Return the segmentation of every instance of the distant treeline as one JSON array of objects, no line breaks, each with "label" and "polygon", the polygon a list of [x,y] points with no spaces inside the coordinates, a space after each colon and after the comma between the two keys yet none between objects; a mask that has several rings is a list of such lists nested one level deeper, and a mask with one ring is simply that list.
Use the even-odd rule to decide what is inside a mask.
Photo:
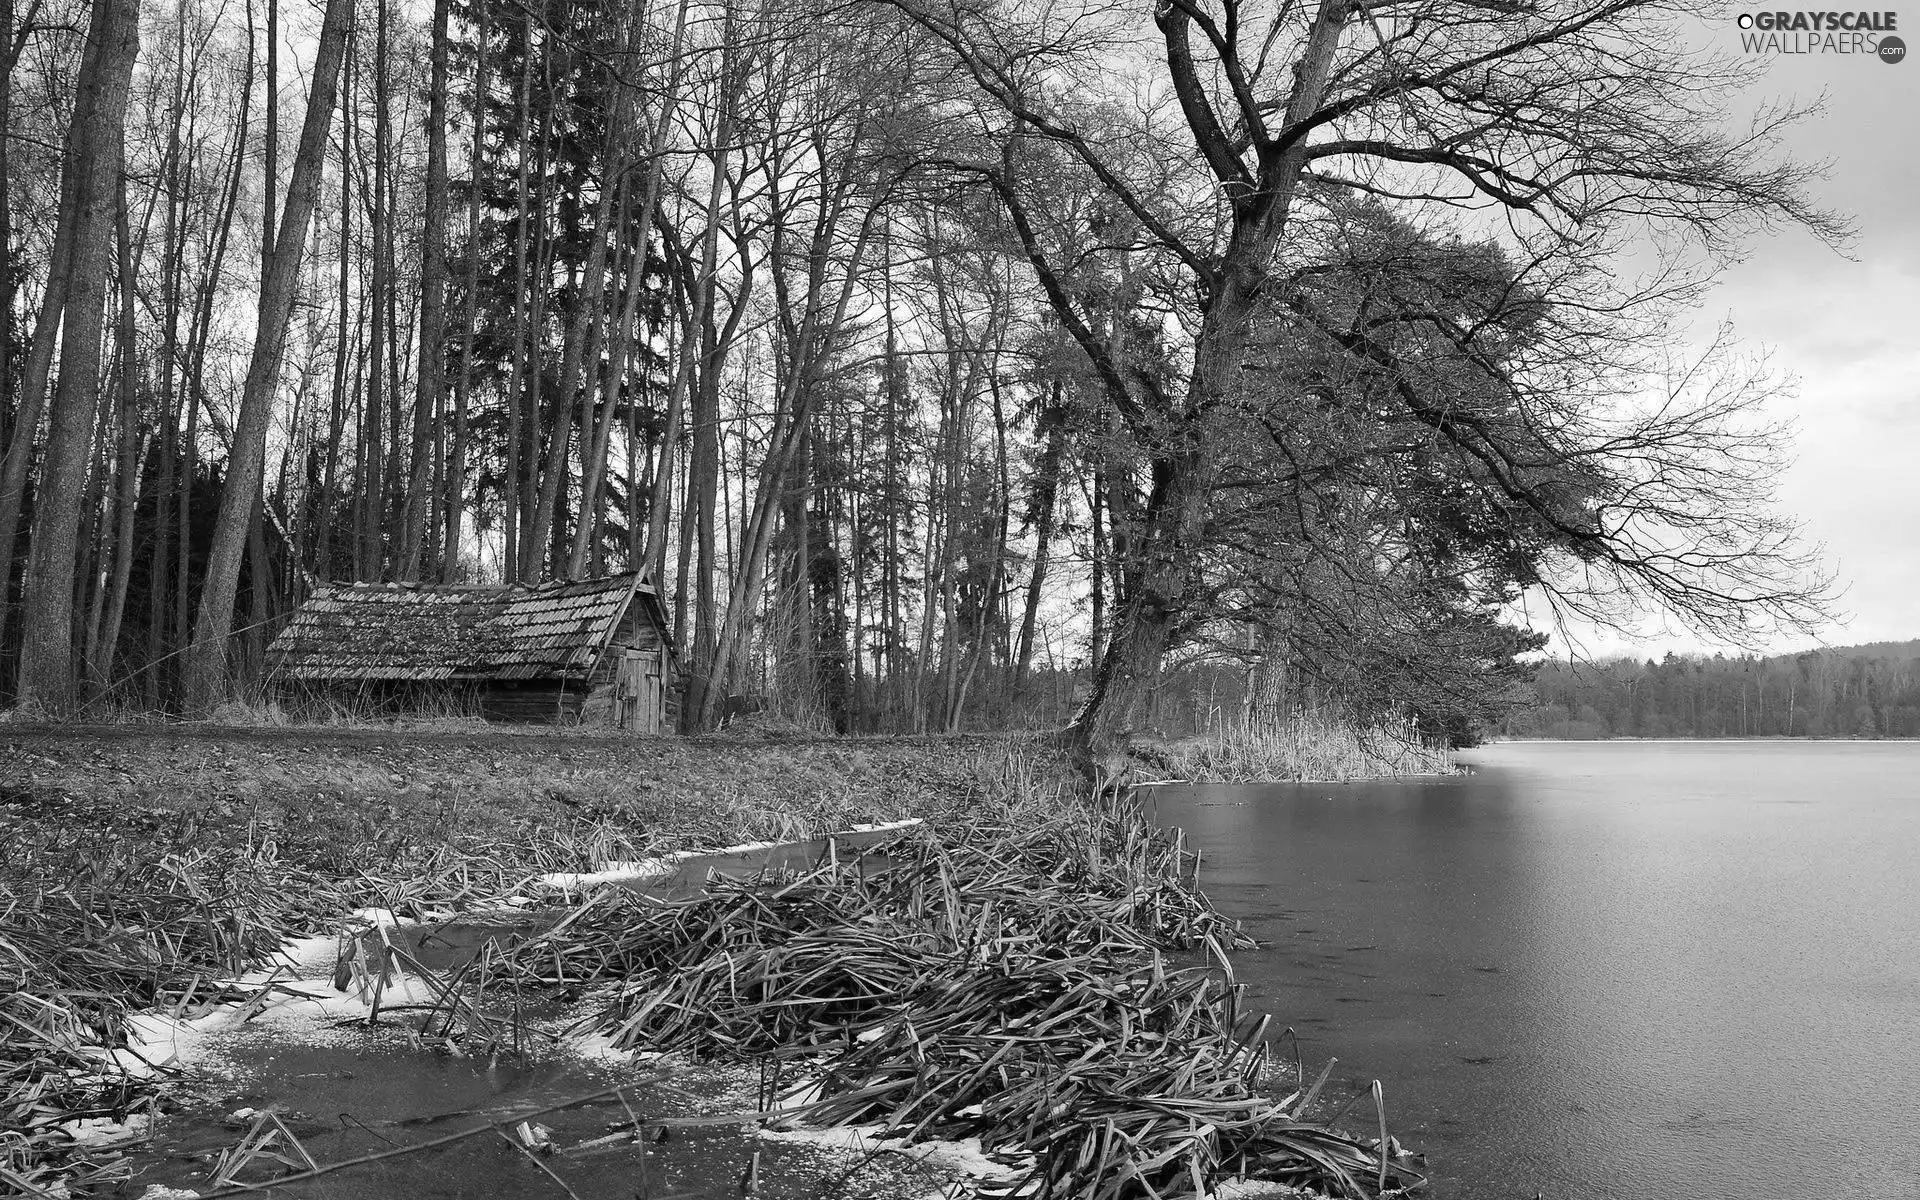
[{"label": "distant treeline", "polygon": [[1516,737],[1587,738],[1628,737],[1920,737],[1920,640],[1895,643],[1879,643],[1764,658],[1668,655],[1659,661],[1626,658],[1600,663],[1543,662],[1537,669],[1534,704],[1518,708],[1505,720],[1503,733]]}]

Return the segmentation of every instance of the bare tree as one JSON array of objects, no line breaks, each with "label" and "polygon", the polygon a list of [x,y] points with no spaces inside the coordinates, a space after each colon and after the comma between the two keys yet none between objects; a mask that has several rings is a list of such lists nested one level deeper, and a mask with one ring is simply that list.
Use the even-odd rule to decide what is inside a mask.
[{"label": "bare tree", "polygon": [[260,299],[257,329],[232,446],[232,456],[214,534],[214,544],[200,601],[188,663],[187,692],[190,709],[206,710],[219,701],[227,685],[228,645],[242,552],[254,509],[260,504],[267,434],[309,225],[320,196],[320,175],[352,10],[351,0],[328,0],[313,65],[306,115]]},{"label": "bare tree", "polygon": [[60,372],[51,408],[45,468],[36,491],[24,609],[24,640],[17,700],[20,705],[64,712],[75,700],[73,613],[77,540],[99,394],[101,337],[118,202],[125,115],[139,40],[137,0],[102,0],[93,10],[75,106],[65,146],[59,238],[69,247],[60,293]]},{"label": "bare tree", "polygon": [[418,368],[409,478],[402,518],[399,577],[404,580],[419,579],[428,539],[427,525],[438,493],[429,487],[436,431],[444,419],[446,383],[445,343],[446,329],[448,178],[447,150],[448,98],[450,80],[449,0],[435,0],[431,36],[431,70],[427,116],[427,157],[421,243]]},{"label": "bare tree", "polygon": [[[1281,284],[1304,231],[1332,197],[1379,194],[1424,213],[1498,211],[1539,258],[1585,267],[1646,221],[1680,228],[1713,253],[1750,227],[1786,220],[1838,238],[1842,226],[1803,198],[1804,169],[1775,162],[1771,137],[1786,113],[1745,134],[1719,133],[1717,99],[1752,72],[1751,64],[1683,52],[1672,25],[1689,6],[1606,0],[1553,8],[1463,7],[1436,0],[1383,9],[1342,0],[1258,7],[1235,0],[1172,0],[1155,10],[1151,35],[1108,9],[938,8],[902,0],[902,6],[944,42],[999,120],[997,155],[954,156],[951,166],[983,177],[998,195],[1055,313],[1101,374],[1110,407],[1141,454],[1146,478],[1116,628],[1070,739],[1090,763],[1114,751],[1144,719],[1144,703],[1175,629],[1196,597],[1193,564],[1205,544],[1223,443],[1248,405],[1242,368],[1257,322],[1276,310],[1307,322]],[[1137,223],[1163,277],[1170,310],[1189,330],[1173,380],[1133,369],[1068,286],[1066,263],[1043,245],[1035,215],[1042,191],[1059,185],[1028,174],[1027,139],[1047,144]],[[1164,138],[1155,124],[1118,124],[1119,105],[1098,104],[1103,47],[1136,40],[1157,42],[1155,74],[1191,145]],[[1645,564],[1589,511],[1563,531],[1571,551],[1621,578],[1646,579]],[[1746,549],[1775,568],[1771,585],[1739,590],[1739,601],[1793,620],[1797,590],[1770,528],[1745,530]],[[1724,620],[1712,566],[1669,575],[1664,599],[1710,625]],[[1549,503],[1521,480],[1501,476],[1516,503],[1540,510]],[[1464,446],[1477,439],[1471,429],[1437,418],[1433,434]],[[1684,288],[1622,296],[1623,304],[1672,302]]]}]

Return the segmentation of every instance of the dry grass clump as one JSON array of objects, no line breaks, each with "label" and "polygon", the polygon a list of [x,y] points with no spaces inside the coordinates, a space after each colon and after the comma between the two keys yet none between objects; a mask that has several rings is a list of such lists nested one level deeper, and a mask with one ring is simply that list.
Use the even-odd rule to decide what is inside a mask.
[{"label": "dry grass clump", "polygon": [[1425,744],[1412,724],[1362,724],[1319,713],[1303,713],[1274,728],[1233,720],[1217,723],[1212,732],[1176,741],[1157,748],[1164,768],[1186,780],[1201,783],[1247,783],[1304,781],[1347,781],[1427,774],[1450,774],[1458,770],[1452,751]]},{"label": "dry grass clump", "polygon": [[[612,889],[598,892],[566,922],[494,964],[518,983],[577,991],[593,983],[615,982],[613,998],[582,1026],[622,1046],[738,1059],[772,1055],[790,1084],[803,1084],[809,1121],[881,1125],[899,1139],[978,1137],[988,1151],[1028,1166],[1012,1190],[1089,1200],[1208,1195],[1221,1181],[1244,1176],[1365,1197],[1417,1179],[1361,1142],[1304,1120],[1312,1096],[1264,1097],[1254,1084],[1267,1060],[1267,1019],[1245,1011],[1225,951],[1248,940],[1193,887],[1190,855],[1132,810],[1047,809],[1042,792],[1022,802],[986,806],[991,816],[952,830],[948,843],[911,835],[878,852],[886,862],[830,862],[797,877],[714,883],[705,897],[672,904]],[[1217,966],[1175,969],[1164,951],[1206,947]]]},{"label": "dry grass clump", "polygon": [[151,1007],[177,1011],[222,993],[212,981],[237,973],[279,945],[283,929],[305,904],[319,902],[310,889],[287,890],[260,861],[238,852],[211,850],[146,857],[130,846],[76,853],[78,842],[57,830],[16,842],[0,874],[9,898],[0,915],[0,1125],[10,1132],[0,1143],[0,1180],[30,1194],[83,1184],[100,1186],[116,1178],[121,1164],[112,1149],[78,1144],[67,1123],[94,1118],[123,1122],[139,1111],[151,1115],[157,1091],[152,1080],[129,1072],[112,1052],[125,1048],[128,1012]]}]

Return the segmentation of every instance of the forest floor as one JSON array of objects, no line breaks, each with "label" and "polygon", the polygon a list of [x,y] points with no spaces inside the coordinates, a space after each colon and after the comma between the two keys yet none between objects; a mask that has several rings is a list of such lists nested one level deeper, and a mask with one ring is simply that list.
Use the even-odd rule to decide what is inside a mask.
[{"label": "forest floor", "polygon": [[857,823],[888,822],[951,811],[977,792],[982,764],[1005,758],[1011,739],[996,735],[851,739],[638,738],[587,733],[536,732],[447,721],[441,729],[112,725],[0,725],[0,828],[8,821],[56,819],[113,829],[188,819],[213,838],[269,827],[309,848],[383,856],[440,840],[486,838],[511,845],[539,833],[564,841],[620,838],[651,851],[812,836]]}]

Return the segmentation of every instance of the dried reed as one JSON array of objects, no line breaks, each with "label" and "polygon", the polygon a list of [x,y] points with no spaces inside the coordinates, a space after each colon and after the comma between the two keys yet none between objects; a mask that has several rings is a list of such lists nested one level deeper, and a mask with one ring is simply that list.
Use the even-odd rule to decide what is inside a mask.
[{"label": "dried reed", "polygon": [[1217,720],[1209,733],[1156,746],[1161,765],[1172,774],[1190,781],[1235,784],[1294,781],[1344,781],[1430,774],[1451,774],[1458,769],[1451,751],[1425,744],[1411,722],[1366,724],[1343,720],[1328,714],[1306,712],[1273,727],[1237,720]]},{"label": "dried reed", "polygon": [[[879,1124],[901,1139],[978,1137],[987,1150],[1028,1166],[1014,1189],[1077,1200],[1206,1195],[1224,1179],[1247,1176],[1356,1196],[1378,1195],[1417,1183],[1417,1175],[1358,1140],[1306,1121],[1303,1093],[1272,1099],[1255,1086],[1268,1057],[1266,1018],[1247,1012],[1226,951],[1249,943],[1192,885],[1193,857],[1127,806],[1098,812],[1078,807],[1024,826],[986,822],[954,832],[947,843],[908,835],[864,862],[829,862],[797,876],[711,881],[704,896],[674,903],[616,890],[597,893],[573,920],[495,960],[495,969],[554,990],[615,982],[613,997],[581,1026],[622,1046],[730,1059],[774,1058],[776,1075],[805,1081],[803,1113],[815,1123]],[[1205,948],[1212,965],[1177,969],[1165,952]]]}]

